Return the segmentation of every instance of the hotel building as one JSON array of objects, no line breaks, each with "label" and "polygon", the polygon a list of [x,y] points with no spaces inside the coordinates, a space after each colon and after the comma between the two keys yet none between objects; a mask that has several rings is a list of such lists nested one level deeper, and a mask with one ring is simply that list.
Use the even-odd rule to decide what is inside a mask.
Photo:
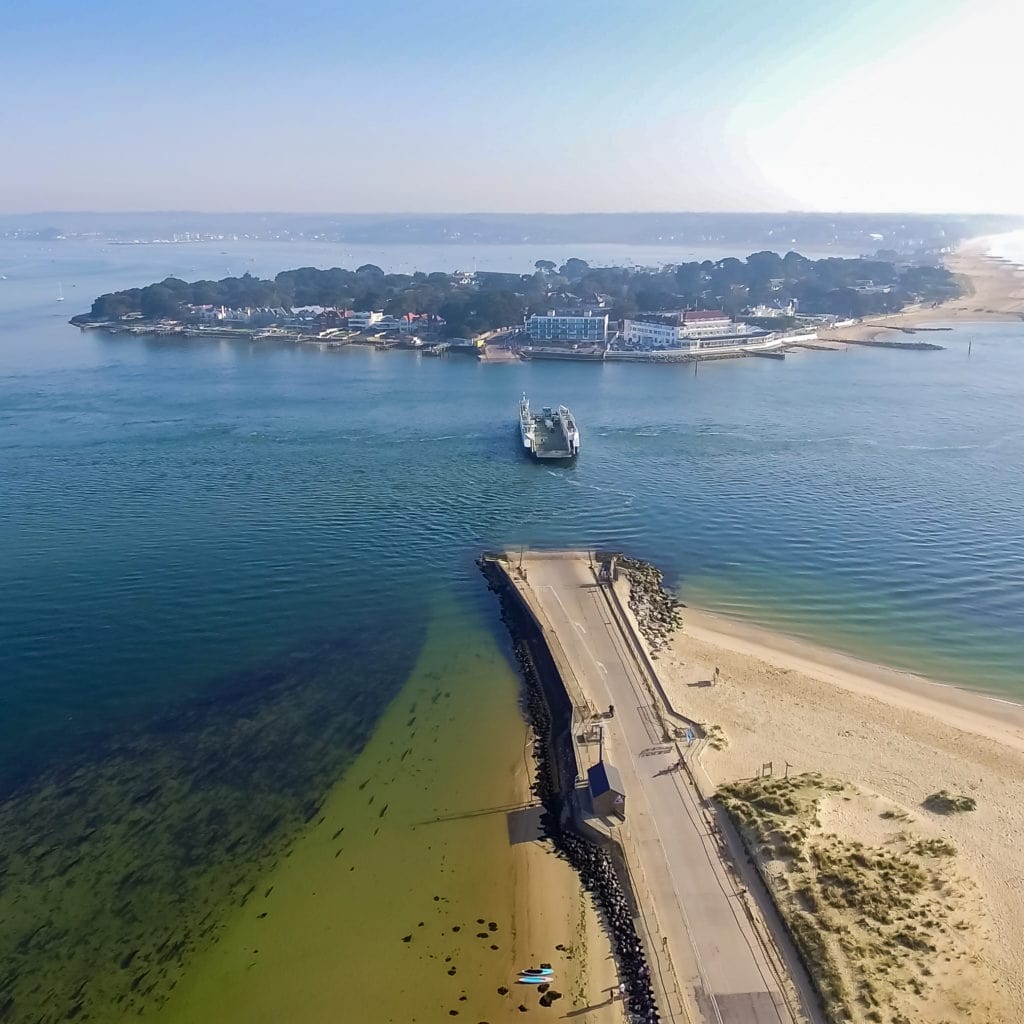
[{"label": "hotel building", "polygon": [[609,318],[607,314],[597,315],[590,313],[583,315],[558,315],[553,311],[546,315],[532,315],[525,319],[525,331],[533,343],[552,341],[598,344],[607,340]]},{"label": "hotel building", "polygon": [[721,311],[698,310],[667,314],[654,314],[636,319],[624,319],[620,347],[629,350],[676,350],[694,352],[718,348],[743,346],[766,340],[769,334],[760,329],[737,323]]}]

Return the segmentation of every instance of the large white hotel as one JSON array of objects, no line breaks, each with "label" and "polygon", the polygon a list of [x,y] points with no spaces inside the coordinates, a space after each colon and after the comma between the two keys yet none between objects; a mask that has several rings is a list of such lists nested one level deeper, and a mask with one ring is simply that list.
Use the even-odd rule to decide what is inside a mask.
[{"label": "large white hotel", "polygon": [[696,310],[624,320],[621,339],[616,347],[628,350],[651,351],[679,350],[693,352],[722,348],[739,347],[765,341],[769,336],[767,332],[745,324],[737,323],[722,311]]}]

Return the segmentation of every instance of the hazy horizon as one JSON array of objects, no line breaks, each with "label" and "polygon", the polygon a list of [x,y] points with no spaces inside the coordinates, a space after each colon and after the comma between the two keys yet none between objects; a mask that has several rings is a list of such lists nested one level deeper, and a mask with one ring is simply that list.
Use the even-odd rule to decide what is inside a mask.
[{"label": "hazy horizon", "polygon": [[56,216],[178,216],[183,215],[224,216],[369,217],[407,217],[416,218],[441,217],[573,217],[686,215],[757,216],[778,216],[851,217],[855,216],[918,217],[999,217],[1024,219],[1024,212],[1003,212],[996,210],[933,209],[925,210],[895,209],[849,209],[819,210],[792,208],[774,210],[754,209],[696,209],[688,208],[668,209],[571,209],[556,211],[529,209],[514,210],[482,209],[471,210],[429,209],[420,210],[394,209],[345,210],[341,209],[228,208],[218,209],[197,207],[163,208],[157,207],[113,208],[109,209],[57,207],[48,209],[30,209],[10,212],[0,211],[1,218]]},{"label": "hazy horizon", "polygon": [[166,211],[436,213],[707,212],[1024,213],[1014,132],[1017,7],[1006,0],[910,0],[893,8],[878,0],[835,7],[795,0],[781,11],[743,2],[644,0],[634,5],[526,0],[503,7],[434,0],[413,6],[394,0],[341,12],[323,0],[294,5],[230,2],[210,7],[186,0],[171,8],[144,8],[118,0],[85,9],[67,0],[44,0],[5,11],[5,94],[19,97],[0,112],[0,130],[18,149],[3,171],[0,213]]}]

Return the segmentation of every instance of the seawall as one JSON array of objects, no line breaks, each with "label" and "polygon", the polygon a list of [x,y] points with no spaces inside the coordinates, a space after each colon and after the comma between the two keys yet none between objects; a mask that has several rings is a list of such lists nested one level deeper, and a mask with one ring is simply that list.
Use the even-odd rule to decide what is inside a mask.
[{"label": "seawall", "polygon": [[536,737],[538,796],[546,809],[542,821],[546,837],[577,872],[585,889],[591,893],[609,933],[627,1008],[647,1022],[660,1020],[654,995],[651,973],[636,926],[639,910],[622,847],[614,839],[596,832],[582,821],[577,800],[577,781],[580,774],[572,737],[573,705],[569,690],[532,609],[509,579],[510,566],[501,554],[485,553],[478,563],[490,587],[499,597],[503,620],[511,635],[515,656],[524,681],[527,716]]}]

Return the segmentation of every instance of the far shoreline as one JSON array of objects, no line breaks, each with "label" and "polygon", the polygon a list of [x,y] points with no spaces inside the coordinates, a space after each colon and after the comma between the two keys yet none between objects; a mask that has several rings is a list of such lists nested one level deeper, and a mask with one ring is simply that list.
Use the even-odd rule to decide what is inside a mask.
[{"label": "far shoreline", "polygon": [[913,333],[915,328],[938,324],[958,325],[967,323],[1024,321],[1024,267],[1000,257],[990,255],[988,249],[992,235],[965,240],[942,260],[946,267],[966,285],[965,293],[958,298],[926,307],[909,307],[898,313],[887,316],[872,317],[853,326],[818,331],[820,340],[836,343],[847,341],[873,341],[883,334]]},{"label": "far shoreline", "polygon": [[[783,359],[790,348],[831,349],[842,342],[908,350],[942,349],[929,341],[897,339],[898,334],[951,328],[925,328],[920,324],[937,320],[1024,317],[1024,298],[1018,293],[1017,270],[976,250],[983,239],[971,239],[931,266],[942,280],[906,280],[917,261],[892,254],[888,257],[889,283],[884,288],[863,280],[835,279],[831,266],[824,280],[839,298],[809,314],[798,309],[796,298],[780,295],[772,307],[754,304],[762,292],[749,291],[749,305],[715,314],[734,326],[681,336],[678,344],[644,334],[643,345],[627,331],[632,313],[618,309],[612,325],[607,314],[616,310],[611,296],[593,290],[591,298],[605,314],[602,332],[563,327],[560,333],[527,332],[506,306],[516,303],[525,317],[542,302],[556,303],[547,274],[556,272],[553,262],[538,260],[536,274],[516,277],[532,284],[521,293],[495,292],[506,305],[481,311],[474,326],[456,308],[454,322],[442,303],[443,318],[414,305],[399,317],[392,311],[353,312],[346,306],[302,306],[293,314],[291,287],[323,303],[358,302],[337,297],[339,281],[323,282],[323,274],[347,275],[345,287],[356,289],[363,271],[387,277],[376,265],[330,272],[310,267],[281,272],[272,281],[254,280],[244,309],[227,286],[237,280],[186,282],[174,279],[100,296],[93,304],[94,312],[78,314],[68,321],[82,330],[99,329],[112,333],[305,343],[333,349],[361,343],[380,349],[406,348],[433,356],[462,351],[494,363],[523,359],[553,359],[574,361],[683,362],[755,356]],[[667,298],[689,315],[702,302],[726,302],[714,288],[730,288],[722,260],[707,272],[698,263],[680,263],[676,275],[686,269],[702,278]],[[450,299],[468,284],[482,296],[474,273],[444,275],[443,292]],[[576,287],[593,269],[583,260],[571,259],[558,272],[569,277],[560,287]],[[749,288],[777,286],[763,262],[753,263],[765,251],[747,256],[753,275]],[[821,260],[802,260],[811,269],[782,275],[795,285],[819,282]],[[856,304],[840,297],[845,291],[889,293],[885,301],[861,298]],[[589,318],[594,307],[572,294],[570,308]],[[656,282],[655,269],[612,264],[602,269],[636,270]],[[408,297],[397,285],[380,293],[393,304]],[[772,253],[781,274],[793,253]],[[633,281],[614,301],[634,301]],[[652,307],[644,318],[668,316]],[[837,263],[858,263],[870,258],[863,256]],[[864,314],[867,308],[900,310]],[[884,341],[876,336],[887,330],[895,332]],[[981,303],[972,309],[960,304],[970,300]],[[418,273],[424,280],[443,275]],[[626,342],[615,345],[620,329]],[[289,288],[276,284],[284,275]],[[583,289],[602,287],[588,281]]]}]

